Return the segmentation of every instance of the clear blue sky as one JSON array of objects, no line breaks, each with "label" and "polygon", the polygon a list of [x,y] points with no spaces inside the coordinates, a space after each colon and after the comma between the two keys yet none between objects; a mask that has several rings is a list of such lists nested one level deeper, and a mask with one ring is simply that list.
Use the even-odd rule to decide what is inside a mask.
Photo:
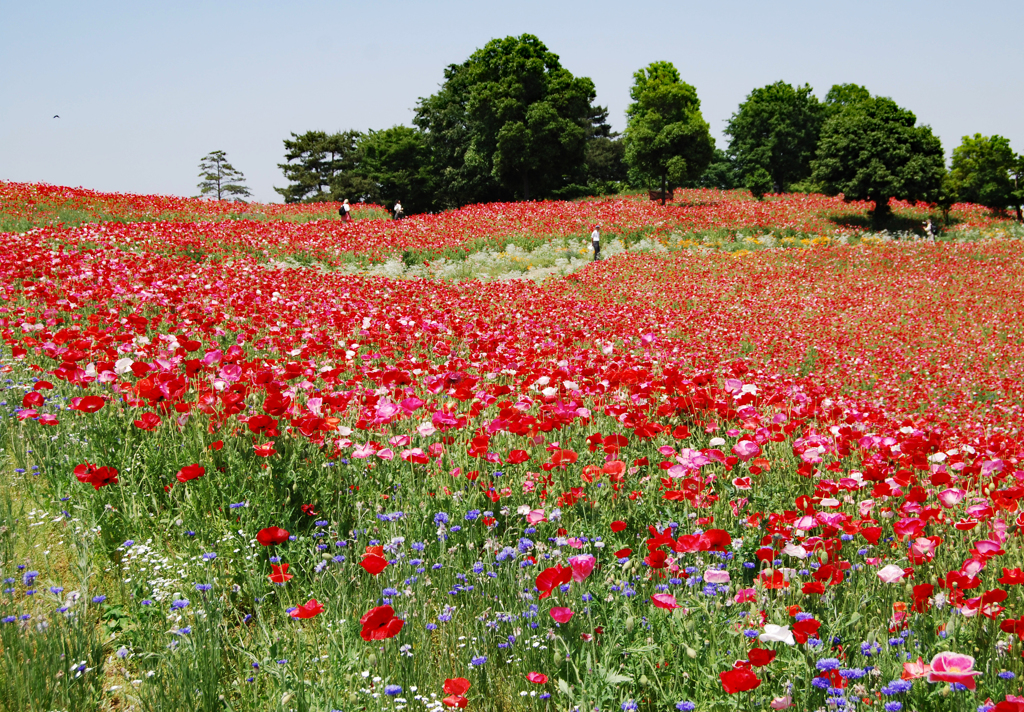
[{"label": "clear blue sky", "polygon": [[813,2],[720,1],[716,2],[573,2],[523,0],[519,2],[327,2],[304,0],[79,2],[2,0],[0,16],[0,179],[33,181],[125,192],[195,195],[199,158],[220,148],[246,176],[257,200],[277,202],[273,186],[282,186],[283,139],[291,132],[380,128],[410,123],[417,98],[435,93],[446,65],[461,62],[492,38],[529,33],[539,36],[573,74],[591,77],[616,129],[621,131],[633,72],[655,60],[670,60],[699,93],[704,115],[721,147],[724,124],[751,89],[780,80],[812,86],[821,98],[833,83],[857,82],[915,112],[920,122],[933,126],[948,155],[966,133],[1003,134],[1018,152],[1024,152],[1024,4],[1021,0]]}]

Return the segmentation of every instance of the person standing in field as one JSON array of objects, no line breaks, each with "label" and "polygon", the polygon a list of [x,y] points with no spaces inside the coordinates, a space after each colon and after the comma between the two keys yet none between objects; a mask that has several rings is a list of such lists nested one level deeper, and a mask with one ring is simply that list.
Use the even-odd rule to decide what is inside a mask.
[{"label": "person standing in field", "polygon": [[397,200],[394,209],[394,220],[400,220],[404,218],[404,210],[401,204],[400,200]]},{"label": "person standing in field", "polygon": [[349,204],[349,200],[345,199],[340,209],[339,210],[339,214],[344,222],[349,222],[351,219],[351,208]]},{"label": "person standing in field", "polygon": [[591,237],[594,256],[593,260],[596,261],[599,259],[600,251],[600,230],[598,225],[594,225]]}]

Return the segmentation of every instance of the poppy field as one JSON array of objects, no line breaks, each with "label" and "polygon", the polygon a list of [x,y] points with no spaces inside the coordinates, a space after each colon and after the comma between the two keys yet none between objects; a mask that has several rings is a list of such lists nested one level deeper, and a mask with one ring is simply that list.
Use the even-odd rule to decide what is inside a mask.
[{"label": "poppy field", "polygon": [[[401,221],[292,219],[308,206],[254,206],[261,219],[223,218],[229,206],[194,200],[193,217],[168,220],[160,204],[95,193],[97,217],[134,204],[133,221],[40,224],[0,236],[0,455],[0,709],[35,710],[660,710],[1024,710],[1024,549],[1024,436],[1022,230],[973,206],[955,206],[953,227],[937,241],[895,240],[860,226],[868,207],[819,196],[776,196],[760,203],[743,194],[696,191],[665,207],[630,197],[581,202],[476,206]],[[411,263],[587,235],[594,221],[625,247],[612,257],[534,282],[385,278],[355,271],[396,257]],[[928,206],[896,206],[909,222],[930,214]]]}]

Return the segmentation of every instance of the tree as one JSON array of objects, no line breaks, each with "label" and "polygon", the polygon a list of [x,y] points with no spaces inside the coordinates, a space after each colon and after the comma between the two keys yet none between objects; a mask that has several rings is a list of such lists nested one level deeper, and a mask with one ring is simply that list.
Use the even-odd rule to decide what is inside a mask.
[{"label": "tree", "polygon": [[406,214],[425,212],[434,208],[432,168],[426,138],[419,130],[403,126],[395,126],[381,131],[370,131],[360,139],[361,162],[358,173],[373,183],[373,200],[389,205],[400,199]]},{"label": "tree", "polygon": [[694,87],[681,81],[678,71],[670,62],[656,62],[634,73],[634,84],[629,93],[633,101],[627,109],[627,126],[624,137],[626,162],[629,167],[631,180],[648,184],[660,183],[663,203],[666,189],[697,179],[709,165],[714,155],[714,141],[700,111],[700,103]]},{"label": "tree", "polygon": [[871,94],[864,86],[853,84],[838,84],[832,86],[825,98],[823,104],[826,115],[829,117],[845,107],[857,104],[871,99]]},{"label": "tree", "polygon": [[243,174],[232,166],[227,160],[225,151],[215,150],[203,157],[199,165],[201,181],[198,185],[201,195],[215,197],[218,201],[231,197],[238,201],[251,196],[251,191],[244,185],[245,179]]},{"label": "tree", "polygon": [[941,143],[928,126],[917,126],[915,115],[886,97],[874,97],[842,106],[823,125],[816,158],[812,163],[812,180],[821,185],[825,193],[832,195],[843,194],[845,200],[872,200],[875,204],[873,215],[875,226],[880,227],[889,213],[889,199],[932,200],[939,190],[945,168]]},{"label": "tree", "polygon": [[419,102],[414,123],[426,133],[436,169],[441,203],[453,206],[479,201],[550,196],[569,185],[584,182],[585,146],[596,116],[603,111],[592,103],[596,95],[591,79],[573,76],[537,37],[528,34],[491,41],[461,65],[450,65],[445,71],[445,81],[438,93]]},{"label": "tree", "polygon": [[627,169],[624,161],[625,151],[624,143],[618,134],[610,136],[596,136],[587,141],[585,149],[585,162],[588,187],[593,188],[592,192],[608,192],[604,189],[611,184],[627,181]]},{"label": "tree", "polygon": [[1013,175],[1015,189],[1013,195],[1013,202],[1015,207],[1017,220],[1024,223],[1024,211],[1021,210],[1024,205],[1024,154],[1019,154],[1016,159]]},{"label": "tree", "polygon": [[994,211],[1001,212],[1014,202],[1014,193],[1017,187],[1013,178],[1018,159],[1006,138],[996,135],[987,138],[976,133],[973,137],[963,136],[961,145],[953,150],[950,175],[959,200],[985,206]]},{"label": "tree", "polygon": [[[745,183],[753,181],[760,189],[764,182],[759,170],[763,169],[770,178],[769,190],[780,192],[789,190],[790,185],[808,179],[811,173],[810,165],[817,147],[824,111],[808,84],[797,88],[780,81],[773,84],[753,90],[729,120],[724,133],[731,138],[728,151]],[[758,173],[757,181],[751,177]]]},{"label": "tree", "polygon": [[356,131],[331,134],[321,131],[309,131],[301,135],[291,133],[292,138],[284,140],[286,164],[277,164],[291,184],[283,188],[274,188],[287,203],[310,202],[322,202],[369,197],[374,185],[358,171],[360,157],[358,149],[358,141],[362,135]]},{"label": "tree", "polygon": [[694,187],[707,188],[714,188],[726,190],[736,189],[742,182],[738,176],[735,163],[723,150],[716,148],[711,162],[705,170],[693,183]]}]

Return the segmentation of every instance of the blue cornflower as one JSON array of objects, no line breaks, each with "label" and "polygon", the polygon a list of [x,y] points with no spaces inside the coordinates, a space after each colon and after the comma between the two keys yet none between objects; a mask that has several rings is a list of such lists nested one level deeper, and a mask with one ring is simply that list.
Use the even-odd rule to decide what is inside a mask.
[{"label": "blue cornflower", "polygon": [[484,665],[487,661],[488,658],[485,656],[475,656],[471,659],[470,663],[472,666],[477,667]]},{"label": "blue cornflower", "polygon": [[103,602],[107,599],[105,595],[99,595],[92,598],[92,602],[98,604]]},{"label": "blue cornflower", "polygon": [[386,695],[394,697],[402,693],[402,687],[398,685],[390,684],[384,687],[384,691]]},{"label": "blue cornflower", "polygon": [[696,704],[691,701],[681,701],[675,704],[675,708],[681,712],[691,712],[696,709]]},{"label": "blue cornflower", "polygon": [[443,512],[439,512],[435,514],[433,520],[435,525],[440,525],[449,523],[449,517],[447,513]]},{"label": "blue cornflower", "polygon": [[841,666],[841,662],[835,658],[824,658],[817,661],[816,668],[821,671],[829,671],[839,669]]},{"label": "blue cornflower", "polygon": [[196,591],[200,592],[204,592],[208,591],[212,589],[212,585],[208,584],[196,583],[194,587]]}]

